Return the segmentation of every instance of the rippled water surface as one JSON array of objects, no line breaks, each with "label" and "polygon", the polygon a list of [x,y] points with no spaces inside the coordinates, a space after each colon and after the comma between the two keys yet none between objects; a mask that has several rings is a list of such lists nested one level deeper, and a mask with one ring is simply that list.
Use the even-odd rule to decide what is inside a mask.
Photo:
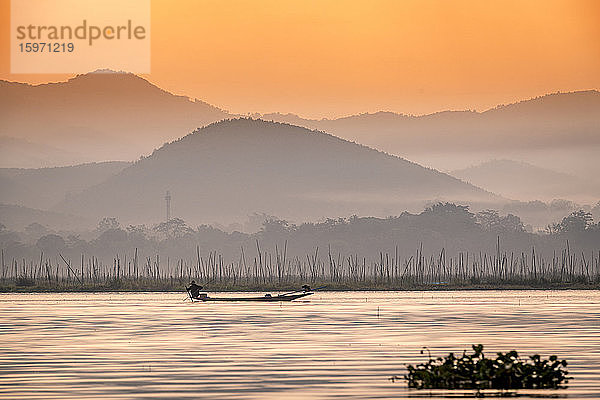
[{"label": "rippled water surface", "polygon": [[470,291],[460,292],[323,292],[294,303],[191,303],[183,301],[185,293],[37,294],[0,294],[0,398],[206,398],[215,399],[376,398],[449,397],[457,393],[408,390],[404,381],[390,382],[389,376],[405,373],[405,364],[425,361],[419,350],[427,345],[435,356],[469,348],[472,343],[483,343],[488,353],[515,349],[525,354],[557,355],[568,360],[570,373],[574,378],[566,390],[525,392],[521,395],[579,398],[600,398],[600,291]]}]

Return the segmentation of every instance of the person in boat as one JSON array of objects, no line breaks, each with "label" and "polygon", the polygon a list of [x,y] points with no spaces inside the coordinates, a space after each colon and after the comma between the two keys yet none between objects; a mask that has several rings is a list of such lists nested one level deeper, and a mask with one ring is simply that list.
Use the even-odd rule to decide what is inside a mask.
[{"label": "person in boat", "polygon": [[199,297],[200,291],[204,288],[201,286],[197,285],[195,281],[193,280],[192,280],[189,287],[188,287],[185,289],[190,293],[191,297],[195,299]]}]

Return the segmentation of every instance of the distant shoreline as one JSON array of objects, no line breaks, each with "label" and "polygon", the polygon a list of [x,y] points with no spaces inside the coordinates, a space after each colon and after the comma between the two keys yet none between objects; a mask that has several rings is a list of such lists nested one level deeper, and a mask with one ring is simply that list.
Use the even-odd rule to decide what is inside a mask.
[{"label": "distant shoreline", "polygon": [[[534,285],[500,284],[458,285],[424,285],[402,286],[387,285],[361,286],[338,285],[332,284],[319,291],[328,292],[364,292],[373,291],[412,292],[416,291],[435,292],[460,291],[476,291],[499,290],[503,291],[526,290],[600,290],[600,283],[565,283],[561,284]],[[147,292],[168,293],[177,293],[186,294],[184,286],[180,285],[167,285],[163,286],[149,285],[145,287],[139,286],[134,287],[127,285],[120,286],[116,285],[109,287],[98,285],[83,286],[79,285],[39,286],[0,285],[0,293],[113,293],[123,292],[140,293]],[[244,285],[216,285],[208,288],[207,292],[277,292],[292,291],[300,287],[283,283],[279,288],[272,285],[258,285],[254,286]]]}]

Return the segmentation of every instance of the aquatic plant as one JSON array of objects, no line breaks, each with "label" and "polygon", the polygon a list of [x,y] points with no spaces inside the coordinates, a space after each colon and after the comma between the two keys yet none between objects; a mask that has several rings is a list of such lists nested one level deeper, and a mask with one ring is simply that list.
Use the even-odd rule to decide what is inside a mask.
[{"label": "aquatic plant", "polygon": [[469,355],[465,350],[460,358],[451,353],[446,357],[432,359],[429,353],[429,359],[426,363],[415,365],[407,365],[408,372],[403,378],[408,381],[408,387],[419,389],[552,389],[565,388],[568,381],[566,368],[567,360],[559,360],[554,354],[547,359],[542,359],[537,353],[527,359],[521,359],[515,350],[504,353],[499,352],[495,359],[485,357],[482,344],[472,346],[474,353]]}]

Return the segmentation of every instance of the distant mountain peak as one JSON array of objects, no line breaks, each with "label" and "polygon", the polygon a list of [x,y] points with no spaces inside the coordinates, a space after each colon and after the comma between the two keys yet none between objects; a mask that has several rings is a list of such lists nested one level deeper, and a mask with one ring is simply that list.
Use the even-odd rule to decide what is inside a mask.
[{"label": "distant mountain peak", "polygon": [[[199,100],[170,93],[136,74],[120,71],[100,70],[71,77],[66,81],[35,85],[11,83],[0,84],[0,104],[2,124],[0,134],[28,140],[34,143],[46,144],[62,148],[72,153],[84,154],[89,158],[73,160],[77,162],[116,159],[133,160],[165,142],[184,135],[194,129],[230,116],[228,112]],[[39,157],[31,152],[32,159]]]},{"label": "distant mountain peak", "polygon": [[213,122],[205,126],[198,128],[186,135],[174,141],[165,144],[163,147],[178,143],[190,144],[202,139],[207,135],[224,135],[241,137],[244,135],[255,135],[259,132],[262,140],[267,139],[269,136],[273,138],[280,136],[285,133],[300,135],[320,134],[343,141],[343,140],[325,132],[307,128],[285,122],[281,122],[252,117],[241,116],[241,117],[228,118]]},{"label": "distant mountain peak", "polygon": [[436,170],[428,169],[399,157],[339,138],[327,133],[285,123],[245,117],[239,117],[212,123],[162,147],[98,186],[69,199],[59,209],[74,210],[82,214],[103,215],[112,209],[124,220],[151,221],[162,208],[156,202],[168,190],[172,193],[179,215],[192,223],[202,223],[210,219],[224,222],[239,220],[254,212],[265,212],[283,217],[299,219],[358,214],[371,215],[391,215],[409,208],[420,209],[425,202],[438,199],[491,202],[503,201],[498,197]]},{"label": "distant mountain peak", "polygon": [[108,74],[125,74],[134,75],[133,73],[126,71],[120,70],[118,71],[107,68],[101,68],[97,69],[86,74],[95,74],[99,73]]},{"label": "distant mountain peak", "polygon": [[64,83],[68,84],[71,83],[80,83],[84,82],[89,83],[110,84],[113,83],[117,85],[123,85],[123,83],[134,83],[141,84],[144,86],[151,87],[162,92],[171,94],[171,93],[153,84],[146,79],[138,75],[129,72],[121,71],[116,71],[108,69],[101,69],[83,74],[79,74],[69,79],[65,82],[60,82],[57,84]]}]

